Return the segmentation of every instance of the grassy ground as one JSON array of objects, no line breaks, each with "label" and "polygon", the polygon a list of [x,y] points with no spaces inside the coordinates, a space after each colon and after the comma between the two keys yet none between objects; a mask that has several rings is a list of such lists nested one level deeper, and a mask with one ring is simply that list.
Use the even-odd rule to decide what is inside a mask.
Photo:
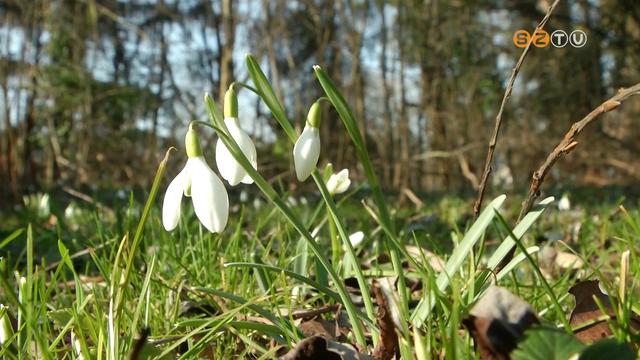
[{"label": "grassy ground", "polygon": [[[112,206],[74,203],[67,208],[53,201],[47,206],[39,199],[5,217],[3,230],[8,236],[0,244],[2,282],[0,298],[18,329],[0,350],[3,358],[27,358],[36,353],[43,357],[116,359],[126,358],[142,344],[138,339],[147,336],[144,356],[174,358],[270,358],[285,352],[302,337],[296,328],[301,323],[291,315],[295,310],[316,309],[341,301],[336,288],[288,219],[257,193],[233,197],[229,227],[220,235],[203,231],[186,201],[179,229],[170,234],[161,227],[158,202],[150,204],[146,220],[144,204],[127,197],[114,199]],[[573,199],[572,210],[559,211],[552,203],[521,239],[523,247],[539,246],[539,250],[532,255],[533,264],[525,259],[497,282],[530,303],[543,322],[563,327],[574,303],[566,290],[579,279],[600,278],[608,289],[618,289],[621,255],[624,250],[632,250],[625,308],[637,308],[638,240],[640,236],[640,217],[635,199],[624,201],[628,212],[617,207],[623,200],[590,204],[588,195]],[[430,356],[462,359],[476,356],[473,343],[461,322],[493,276],[486,276],[487,261],[509,232],[493,215],[486,228],[463,258],[419,326],[409,326],[420,300],[428,297],[426,289],[440,285],[437,270],[423,263],[421,254],[400,254],[407,283],[421,283],[421,287],[407,292],[409,299],[407,313],[398,305],[400,343],[404,356],[415,356],[421,344]],[[446,261],[464,246],[464,235],[470,233],[470,200],[448,196],[424,199],[424,206],[417,210],[413,204],[390,208],[398,240],[404,245],[418,245]],[[371,205],[366,195],[350,193],[335,197],[343,226],[349,232],[364,231],[364,241],[354,248],[366,281],[394,276],[384,230],[365,208]],[[288,204],[309,230],[317,229],[317,242],[343,281],[355,276],[343,246],[331,246],[336,230],[328,220],[322,199],[313,194],[288,198]],[[586,262],[578,269],[567,269],[555,261],[558,252],[568,253],[571,248]],[[512,227],[520,199],[507,199],[500,212]],[[370,352],[377,338],[375,326],[365,321],[363,327]],[[613,334],[619,341],[636,342],[633,332],[621,328]],[[357,343],[346,322],[342,342]],[[355,300],[359,316],[366,317],[367,309]],[[325,319],[334,319],[335,311],[321,315]],[[258,269],[245,263],[269,265]],[[532,265],[541,270],[542,278],[537,275]]]}]

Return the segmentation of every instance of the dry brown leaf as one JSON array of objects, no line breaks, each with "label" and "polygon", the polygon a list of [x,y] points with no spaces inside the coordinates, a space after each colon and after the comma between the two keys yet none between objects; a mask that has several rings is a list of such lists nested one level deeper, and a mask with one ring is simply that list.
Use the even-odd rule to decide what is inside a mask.
[{"label": "dry brown leaf", "polygon": [[580,269],[585,265],[581,258],[574,254],[570,252],[558,251],[556,254],[554,262],[560,268],[564,270],[576,270]]},{"label": "dry brown leaf", "polygon": [[372,290],[375,296],[376,302],[378,306],[376,317],[377,324],[380,330],[380,332],[378,344],[374,351],[373,356],[375,360],[391,360],[396,354],[399,359],[399,351],[398,338],[393,320],[390,313],[385,297],[381,290],[377,285],[376,281],[372,281]]},{"label": "dry brown leaf", "polygon": [[317,360],[321,359],[334,360],[370,360],[374,359],[365,354],[360,353],[351,345],[325,339],[319,336],[315,336],[304,339],[280,359],[287,360]]},{"label": "dry brown leaf", "polygon": [[423,256],[427,261],[430,267],[436,272],[442,272],[445,267],[445,262],[439,256],[432,252],[424,248],[420,248],[416,246],[412,245],[406,245],[405,248],[408,254],[420,264],[423,260]]},{"label": "dry brown leaf", "polygon": [[[597,280],[591,280],[587,281],[581,281],[569,289],[569,293],[573,295],[575,299],[575,306],[571,313],[569,321],[571,326],[574,330],[574,334],[577,339],[587,343],[591,343],[612,336],[612,333],[608,323],[608,319],[615,320],[615,314],[611,308],[611,304],[609,296],[602,291]],[[640,317],[634,314],[630,320],[632,329],[640,330]],[[608,314],[603,314],[594,299],[596,297],[603,307],[608,310]]]},{"label": "dry brown leaf", "polygon": [[316,359],[339,360],[343,359],[340,355],[327,349],[327,341],[325,338],[318,336],[314,336],[305,339],[300,342],[286,354],[281,358],[284,360],[311,360]]},{"label": "dry brown leaf", "polygon": [[530,305],[504,288],[492,286],[486,292],[476,305],[471,309],[469,317],[463,319],[463,323],[468,329],[483,360],[508,360],[510,352],[516,348],[518,340],[522,337],[524,331],[534,324],[540,323]]},{"label": "dry brown leaf", "polygon": [[301,322],[298,326],[299,330],[307,337],[320,336],[326,339],[331,340],[336,339],[340,335],[338,332],[339,330],[334,322],[325,319],[319,318],[308,320]]}]

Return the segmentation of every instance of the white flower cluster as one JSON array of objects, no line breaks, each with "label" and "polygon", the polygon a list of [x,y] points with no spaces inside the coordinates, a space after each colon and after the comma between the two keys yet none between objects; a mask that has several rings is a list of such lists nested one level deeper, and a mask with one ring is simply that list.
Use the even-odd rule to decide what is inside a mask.
[{"label": "white flower cluster", "polygon": [[[185,166],[171,182],[166,191],[163,202],[162,216],[163,227],[168,231],[174,230],[179,223],[183,196],[191,197],[195,214],[206,229],[213,233],[222,232],[227,224],[229,209],[229,198],[224,184],[207,163],[203,155],[195,129],[191,124],[185,138],[185,145],[188,158]],[[295,144],[293,154],[296,176],[299,181],[305,181],[316,168],[320,153],[319,125],[320,121],[320,104],[316,101],[310,108],[305,127]],[[230,136],[234,140],[253,168],[257,170],[257,154],[255,145],[249,136],[241,127],[238,119],[237,98],[234,89],[230,88],[225,95],[224,110],[224,122]],[[240,183],[253,184],[253,179],[234,157],[222,140],[218,139],[215,150],[217,167],[220,174],[232,187]],[[345,192],[351,184],[348,169],[344,169],[338,173],[331,175],[326,184],[329,193],[333,195]]]}]

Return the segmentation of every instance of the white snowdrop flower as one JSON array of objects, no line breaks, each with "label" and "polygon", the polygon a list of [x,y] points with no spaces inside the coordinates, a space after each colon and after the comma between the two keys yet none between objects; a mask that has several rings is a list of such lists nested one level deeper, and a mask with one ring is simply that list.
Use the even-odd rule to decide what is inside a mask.
[{"label": "white snowdrop flower", "polygon": [[262,206],[262,202],[259,198],[255,198],[253,201],[252,205],[255,210],[259,210]]},{"label": "white snowdrop flower", "polygon": [[249,195],[249,194],[246,190],[242,190],[240,193],[239,198],[240,202],[244,203],[248,201]]},{"label": "white snowdrop flower", "polygon": [[349,240],[353,248],[354,247],[355,248],[363,242],[364,238],[364,234],[362,231],[358,231],[354,233],[353,232],[350,236],[349,234]]},{"label": "white snowdrop flower", "polygon": [[570,210],[571,205],[567,194],[565,192],[561,198],[558,203],[558,209],[561,211],[566,211]]},{"label": "white snowdrop flower", "polygon": [[300,204],[304,206],[308,205],[308,199],[304,196],[300,196]]},{"label": "white snowdrop flower", "polygon": [[311,107],[308,114],[306,123],[303,131],[295,143],[293,151],[294,162],[297,179],[302,182],[307,179],[316,167],[320,153],[320,138],[319,134],[320,112],[320,106],[319,102],[315,102]]},{"label": "white snowdrop flower", "polygon": [[125,200],[126,199],[128,194],[126,190],[124,189],[118,189],[116,192],[116,197],[121,200]]},{"label": "white snowdrop flower", "polygon": [[348,190],[352,180],[349,179],[349,169],[344,169],[336,174],[332,174],[329,178],[327,182],[327,187],[328,191],[332,194],[339,194],[343,193]]},{"label": "white snowdrop flower", "polygon": [[[253,142],[246,132],[240,128],[238,117],[238,101],[234,90],[231,88],[225,93],[224,110],[224,122],[228,130],[229,134],[235,141],[254,169],[257,169],[257,154],[255,146]],[[228,181],[231,186],[235,186],[241,182],[245,184],[252,184],[253,180],[246,171],[235,159],[221,139],[218,139],[216,145],[216,163],[221,176]]]},{"label": "white snowdrop flower", "polygon": [[287,202],[290,206],[294,207],[298,206],[298,201],[294,196],[290,195],[287,198]]},{"label": "white snowdrop flower", "polygon": [[168,231],[175,229],[179,222],[183,194],[191,197],[196,215],[202,224],[211,232],[222,232],[226,225],[228,217],[229,207],[228,195],[223,183],[207,164],[202,153],[195,130],[190,126],[185,139],[188,160],[184,168],[171,182],[166,191],[163,203],[162,219],[164,228]]},{"label": "white snowdrop flower", "polygon": [[13,336],[13,330],[12,325],[9,318],[8,312],[8,308],[4,305],[0,303],[0,348]]}]

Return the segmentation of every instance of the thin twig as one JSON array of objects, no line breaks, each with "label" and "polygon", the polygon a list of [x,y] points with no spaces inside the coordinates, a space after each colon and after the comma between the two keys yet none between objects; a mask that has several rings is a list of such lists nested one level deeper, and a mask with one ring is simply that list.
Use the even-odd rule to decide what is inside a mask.
[{"label": "thin twig", "polygon": [[578,144],[576,139],[583,129],[602,114],[613,110],[619,106],[621,102],[634,95],[640,95],[640,83],[627,88],[621,89],[612,97],[604,102],[579,121],[574,123],[560,142],[548,156],[544,162],[537,171],[535,171],[532,177],[532,182],[527,196],[523,202],[518,221],[530,210],[534,202],[538,198],[540,187],[551,168],[559,158],[573,150]]},{"label": "thin twig", "polygon": [[[489,145],[482,178],[478,187],[478,195],[473,210],[474,218],[478,218],[481,209],[488,178],[491,172],[491,165],[502,121],[502,115],[506,104],[511,95],[514,83],[526,56],[528,53],[532,45],[532,41],[530,41],[524,49],[518,61],[513,69],[496,118],[494,130]],[[543,29],[560,0],[555,0],[551,6],[549,7],[545,16],[540,22],[534,31],[534,35],[539,30]]]}]

